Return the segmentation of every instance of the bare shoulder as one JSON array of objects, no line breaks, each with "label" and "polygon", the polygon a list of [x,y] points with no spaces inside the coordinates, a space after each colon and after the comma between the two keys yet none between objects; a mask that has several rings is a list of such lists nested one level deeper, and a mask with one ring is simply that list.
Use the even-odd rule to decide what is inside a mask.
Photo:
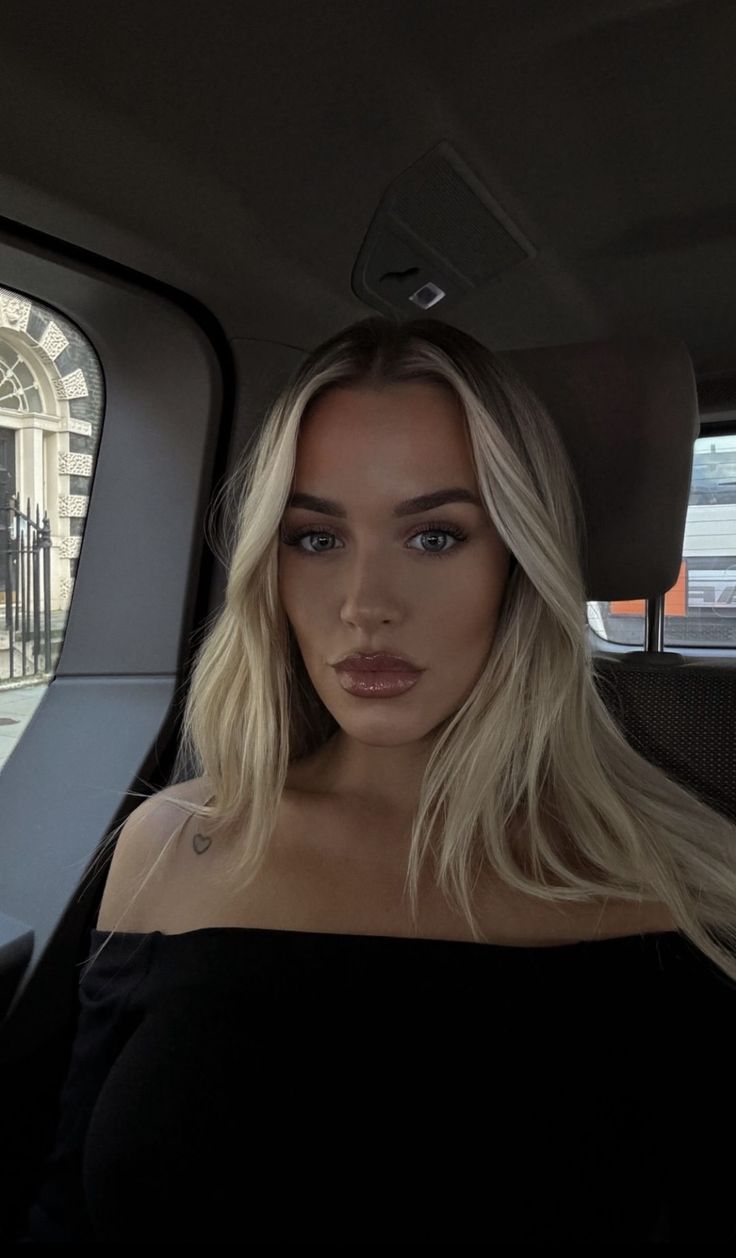
[{"label": "bare shoulder", "polygon": [[144,931],[156,928],[156,909],[172,895],[182,837],[190,831],[203,829],[202,819],[191,815],[181,803],[204,804],[208,799],[207,783],[202,777],[168,786],[148,797],[130,813],[118,836],[106,881],[96,926],[98,930]]},{"label": "bare shoulder", "polygon": [[188,810],[177,808],[177,801],[202,805],[207,803],[211,794],[208,781],[203,777],[198,777],[174,784],[158,792],[150,798],[164,801],[167,806],[166,811],[171,810],[183,817]]}]

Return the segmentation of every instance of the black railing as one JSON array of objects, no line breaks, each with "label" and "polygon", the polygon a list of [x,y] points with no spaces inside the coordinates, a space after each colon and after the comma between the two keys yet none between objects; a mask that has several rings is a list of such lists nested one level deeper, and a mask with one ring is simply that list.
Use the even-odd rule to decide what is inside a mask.
[{"label": "black railing", "polygon": [[[8,634],[9,668],[4,679],[15,678],[15,641],[17,636],[21,643],[21,677],[40,675],[39,658],[43,652],[45,674],[51,672],[51,624],[50,567],[51,532],[49,519],[45,510],[42,524],[37,503],[35,522],[31,517],[31,500],[27,498],[27,513],[20,511],[20,494],[9,497],[3,511],[7,513],[6,527],[0,533],[0,571],[4,577],[5,605],[5,628]],[[33,651],[33,670],[27,668],[27,647],[31,642]],[[43,582],[43,599],[41,599],[41,574]],[[43,633],[41,618],[43,605]]]}]

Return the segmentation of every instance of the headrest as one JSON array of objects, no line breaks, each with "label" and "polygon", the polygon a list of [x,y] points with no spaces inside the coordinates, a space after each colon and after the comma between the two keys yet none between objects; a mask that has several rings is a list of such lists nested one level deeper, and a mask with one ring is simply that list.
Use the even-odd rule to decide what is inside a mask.
[{"label": "headrest", "polygon": [[616,338],[606,341],[498,352],[497,356],[511,364],[544,404],[561,437],[576,476],[584,508],[587,549],[583,567],[587,601],[650,599],[666,593],[677,581],[681,565],[695,441],[699,434],[698,402],[693,364],[683,341],[649,338]]}]

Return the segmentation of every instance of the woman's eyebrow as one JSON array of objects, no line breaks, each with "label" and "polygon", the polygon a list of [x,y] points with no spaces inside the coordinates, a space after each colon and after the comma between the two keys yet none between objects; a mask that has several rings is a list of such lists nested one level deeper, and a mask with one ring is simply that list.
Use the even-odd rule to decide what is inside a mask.
[{"label": "woman's eyebrow", "polygon": [[[470,503],[482,508],[482,503],[475,493],[463,487],[454,487],[435,491],[402,501],[392,509],[393,516],[398,517],[424,512],[452,502]],[[301,492],[293,492],[286,503],[287,507],[302,507],[322,514],[345,518],[348,514],[342,503]]]}]

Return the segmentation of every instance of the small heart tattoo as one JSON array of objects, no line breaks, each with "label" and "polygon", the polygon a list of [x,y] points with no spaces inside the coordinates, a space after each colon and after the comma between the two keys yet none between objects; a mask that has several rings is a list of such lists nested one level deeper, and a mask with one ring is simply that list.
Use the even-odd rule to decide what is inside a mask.
[{"label": "small heart tattoo", "polygon": [[207,837],[197,833],[193,838],[193,843],[194,849],[197,854],[201,854],[207,850],[211,844],[211,837]]}]

